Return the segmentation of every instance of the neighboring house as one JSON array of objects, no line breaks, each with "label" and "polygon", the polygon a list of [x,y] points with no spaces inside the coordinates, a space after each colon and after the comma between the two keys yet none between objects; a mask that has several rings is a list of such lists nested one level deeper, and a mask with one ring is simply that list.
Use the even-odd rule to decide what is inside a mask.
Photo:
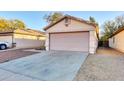
[{"label": "neighboring house", "polygon": [[73,51],[80,51],[92,53],[95,53],[97,48],[98,42],[98,26],[94,24],[89,22],[90,21],[86,21],[82,19],[67,15],[66,15],[56,22],[52,24],[50,24],[43,29],[46,30],[46,37],[47,35],[46,44],[46,50],[56,50]]},{"label": "neighboring house", "polygon": [[3,31],[5,32],[0,31],[0,41],[3,41],[11,43],[16,43],[16,48],[39,48],[45,44],[45,41],[46,37],[44,32],[39,31],[31,29],[22,30],[18,29],[14,31]]},{"label": "neighboring house", "polygon": [[109,41],[109,47],[113,48],[122,52],[124,52],[124,27],[123,27],[119,29],[114,33],[114,34],[110,36]]}]

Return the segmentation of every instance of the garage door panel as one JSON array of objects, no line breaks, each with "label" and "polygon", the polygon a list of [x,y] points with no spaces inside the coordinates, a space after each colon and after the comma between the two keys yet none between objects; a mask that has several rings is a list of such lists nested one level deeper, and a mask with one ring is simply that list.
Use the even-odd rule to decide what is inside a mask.
[{"label": "garage door panel", "polygon": [[58,33],[50,34],[50,50],[59,50],[74,51],[84,51],[88,52],[89,48],[88,45],[89,47],[88,41],[89,43],[89,32],[80,32],[76,33]]}]

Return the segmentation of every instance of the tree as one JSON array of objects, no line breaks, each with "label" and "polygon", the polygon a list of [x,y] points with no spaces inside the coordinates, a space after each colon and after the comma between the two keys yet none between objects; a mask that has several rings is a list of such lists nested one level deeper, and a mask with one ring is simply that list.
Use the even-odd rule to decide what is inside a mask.
[{"label": "tree", "polygon": [[90,15],[89,20],[89,21],[95,23],[96,22],[94,17],[91,17]]},{"label": "tree", "polygon": [[94,17],[90,16],[89,19],[89,21],[96,24],[97,26],[98,24],[95,19]]},{"label": "tree", "polygon": [[103,27],[103,32],[104,30],[103,35],[103,37],[102,35],[101,40],[107,41],[110,36],[116,31],[118,30],[116,29],[120,29],[119,28],[124,26],[124,15],[116,17],[114,20],[111,20],[104,22]]},{"label": "tree", "polygon": [[24,29],[26,28],[26,27],[24,23],[24,22],[21,21],[17,19],[13,19],[15,20],[9,20],[8,22],[9,30]]},{"label": "tree", "polygon": [[0,18],[0,31],[4,31],[8,29],[8,21],[6,19]]},{"label": "tree", "polygon": [[106,21],[103,26],[103,27],[105,34],[108,34],[108,36],[112,35],[114,31],[115,32],[117,30],[117,26],[115,21]]},{"label": "tree", "polygon": [[0,18],[0,31],[13,31],[17,29],[25,29],[26,27],[24,23],[24,22],[21,21],[17,19],[12,20],[8,20],[3,18]]},{"label": "tree", "polygon": [[124,15],[120,16],[117,16],[115,19],[115,23],[116,21],[117,28],[123,27],[124,25]]},{"label": "tree", "polygon": [[51,13],[49,14],[44,16],[44,18],[46,21],[46,22],[50,23],[54,23],[55,22],[64,16],[63,13],[59,12],[53,12],[55,13]]},{"label": "tree", "polygon": [[117,26],[115,21],[113,20],[109,20],[111,21],[105,21],[103,27],[103,34],[102,32],[103,36],[101,37],[101,41],[107,41],[110,36],[117,30]]}]

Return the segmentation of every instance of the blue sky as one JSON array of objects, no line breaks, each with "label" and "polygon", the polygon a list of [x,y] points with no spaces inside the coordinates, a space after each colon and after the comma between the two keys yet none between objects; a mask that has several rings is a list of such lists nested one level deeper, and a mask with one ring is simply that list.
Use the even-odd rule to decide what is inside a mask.
[{"label": "blue sky", "polygon": [[[29,28],[43,31],[42,28],[47,25],[47,24],[43,18],[45,14],[49,14],[51,12],[49,11],[12,11],[14,12],[10,11],[6,12],[2,11],[0,13],[0,17],[10,19],[19,19],[26,23],[27,28]],[[70,11],[63,11],[64,14],[68,14],[76,17],[82,18],[88,20],[89,16],[91,16],[95,18],[96,20],[100,25],[100,27],[101,27],[103,23],[107,20],[111,20],[115,18],[116,16],[123,15],[124,13],[124,11],[120,11],[116,12],[117,11],[111,12],[113,11],[109,12],[111,11],[106,12],[108,11],[72,11],[74,12]]]}]

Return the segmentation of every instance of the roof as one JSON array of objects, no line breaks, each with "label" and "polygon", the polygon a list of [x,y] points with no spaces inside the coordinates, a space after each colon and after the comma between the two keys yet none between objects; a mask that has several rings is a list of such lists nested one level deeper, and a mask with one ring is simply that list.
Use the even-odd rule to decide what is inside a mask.
[{"label": "roof", "polygon": [[39,30],[27,29],[18,29],[14,31],[0,31],[0,34],[13,33],[22,34],[36,36],[45,36],[45,32],[37,31]]},{"label": "roof", "polygon": [[46,30],[53,26],[61,21],[66,18],[69,18],[80,22],[85,23],[89,25],[91,25],[95,27],[98,26],[96,24],[92,23],[89,21],[83,20],[83,19],[72,16],[68,15],[66,15],[61,18],[56,22],[50,24],[43,29]]},{"label": "roof", "polygon": [[113,37],[114,36],[123,31],[124,31],[124,26],[120,28],[112,34],[109,38]]},{"label": "roof", "polygon": [[42,32],[38,30],[31,29],[27,29],[19,31],[21,30],[19,29],[20,30],[15,30],[15,33],[21,33],[19,34],[23,33],[21,34],[26,34],[38,36],[45,36],[45,32],[42,31]]}]

